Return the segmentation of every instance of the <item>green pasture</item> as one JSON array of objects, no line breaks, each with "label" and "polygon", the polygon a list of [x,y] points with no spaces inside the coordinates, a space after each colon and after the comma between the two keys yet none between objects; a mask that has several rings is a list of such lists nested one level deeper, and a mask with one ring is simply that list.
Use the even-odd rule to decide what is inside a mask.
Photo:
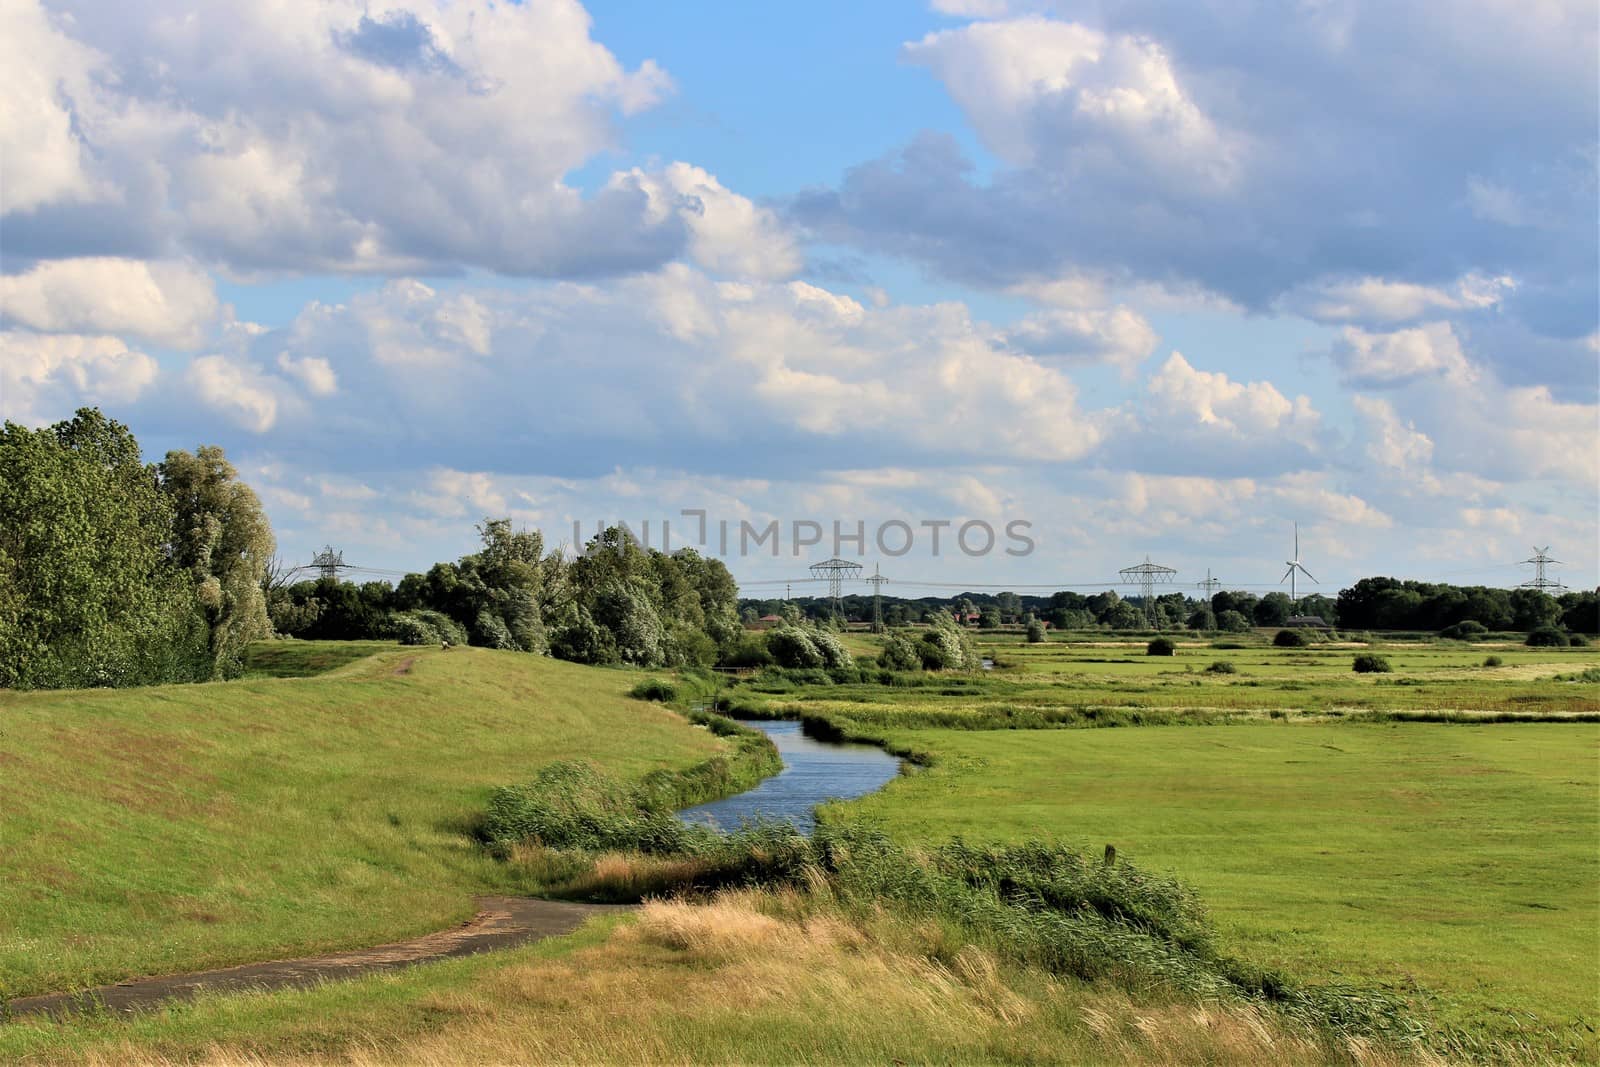
[{"label": "green pasture", "polygon": [[1241,954],[1312,980],[1372,979],[1434,997],[1454,1022],[1532,1014],[1548,1024],[1597,1019],[1597,967],[1600,963],[1600,726],[1550,723],[1475,725],[1401,723],[1036,731],[919,731],[899,739],[939,754],[935,769],[899,780],[881,794],[829,809],[834,818],[870,820],[908,838],[1022,839],[1044,835],[1098,848],[1107,843],[1145,868],[1173,872],[1195,886]]},{"label": "green pasture", "polygon": [[77,987],[141,975],[383,943],[448,926],[473,914],[473,893],[519,889],[510,868],[493,860],[469,835],[492,787],[522,780],[549,761],[583,756],[625,777],[696,763],[718,752],[722,743],[664,709],[625,698],[638,674],[584,667],[532,656],[464,648],[347,647],[292,642],[262,646],[254,665],[261,674],[319,670],[355,651],[371,654],[313,678],[284,677],[141,689],[0,693],[0,997]]},{"label": "green pasture", "polygon": [[[1592,1028],[1600,1021],[1600,685],[1573,678],[1600,662],[1595,648],[1561,650],[1421,644],[1380,647],[1395,669],[1388,675],[1354,675],[1348,647],[1216,649],[1208,642],[1181,643],[1176,657],[1147,657],[1141,642],[1060,645],[987,645],[1000,669],[963,676],[910,677],[904,684],[784,684],[781,679],[750,679],[745,700],[834,722],[845,730],[930,756],[933,766],[859,802],[829,806],[828,818],[870,820],[907,839],[934,841],[951,835],[1014,842],[1043,835],[1098,849],[1109,843],[1144,867],[1173,873],[1197,886],[1236,952],[1305,980],[1383,984],[1400,990],[1438,1022],[1482,1039],[1530,1039],[1536,1048],[1599,1051]],[[1446,724],[1382,719],[1435,711],[1575,720]],[[1016,729],[1043,716],[1062,726],[1184,722],[1131,729]],[[1234,663],[1233,675],[1205,672],[1217,659]],[[1482,667],[1488,654],[1500,655],[1503,667]]]},{"label": "green pasture", "polygon": [[[1371,649],[1391,662],[1392,674],[1355,674],[1351,662],[1367,645],[1278,649],[1259,642],[1243,648],[1218,648],[1208,641],[1180,642],[1175,656],[1148,656],[1143,640],[1066,645],[980,645],[997,663],[996,670],[957,675],[906,676],[903,684],[798,685],[758,676],[740,686],[749,699],[803,713],[838,715],[872,726],[893,727],[903,714],[909,723],[928,710],[980,720],[1009,712],[1014,716],[1074,709],[1194,709],[1253,715],[1306,713],[1324,717],[1377,711],[1450,712],[1497,715],[1592,715],[1600,713],[1600,685],[1572,678],[1600,664],[1600,648],[1544,649],[1415,645],[1377,646]],[[1233,673],[1212,673],[1216,663],[1230,664]],[[1501,666],[1482,665],[1491,654],[1503,661]]]}]

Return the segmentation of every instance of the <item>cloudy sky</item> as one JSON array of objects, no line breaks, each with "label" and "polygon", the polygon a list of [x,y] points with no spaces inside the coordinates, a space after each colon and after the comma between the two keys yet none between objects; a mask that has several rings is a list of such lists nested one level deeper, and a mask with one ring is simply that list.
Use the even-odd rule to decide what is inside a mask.
[{"label": "cloudy sky", "polygon": [[[733,523],[904,521],[925,532],[908,556],[853,552],[903,582],[1095,585],[1148,555],[1193,583],[1209,569],[1237,587],[1274,584],[1299,521],[1303,556],[1328,593],[1366,573],[1514,585],[1534,544],[1551,544],[1569,583],[1596,584],[1600,427],[1597,403],[1597,9],[1592,0],[1187,0],[953,0],[810,4],[277,0],[208,3],[0,0],[0,417],[36,426],[95,403],[134,428],[149,453],[219,442],[264,499],[285,556],[301,562],[326,541],[368,567],[410,570],[469,550],[484,515],[508,515],[559,543],[602,519],[674,521],[675,544],[696,534],[687,508]],[[932,554],[923,521],[1031,522],[1032,556]],[[751,583],[799,575],[820,550],[728,560]]]}]

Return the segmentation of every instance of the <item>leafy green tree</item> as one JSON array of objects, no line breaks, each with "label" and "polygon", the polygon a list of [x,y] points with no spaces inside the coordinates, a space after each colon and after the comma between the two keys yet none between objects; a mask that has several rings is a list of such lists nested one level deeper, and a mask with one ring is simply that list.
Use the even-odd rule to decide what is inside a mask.
[{"label": "leafy green tree", "polygon": [[1252,614],[1255,624],[1262,627],[1282,626],[1286,624],[1292,611],[1292,602],[1286,593],[1274,592],[1266,595],[1255,605]]},{"label": "leafy green tree", "polygon": [[1555,624],[1561,618],[1561,607],[1554,599],[1539,589],[1518,588],[1511,591],[1509,600],[1513,618],[1513,629],[1532,631]]},{"label": "leafy green tree", "polygon": [[0,685],[15,687],[103,686],[192,679],[207,676],[205,642],[188,587],[166,558],[173,520],[173,502],[161,489],[156,470],[142,462],[137,442],[126,427],[87,407],[68,420],[37,431],[8,422],[0,432]]},{"label": "leafy green tree", "polygon": [[1298,603],[1294,605],[1294,614],[1319,617],[1331,626],[1337,625],[1339,621],[1337,605],[1334,599],[1318,594],[1310,594],[1301,598]]},{"label": "leafy green tree", "polygon": [[1240,591],[1219,590],[1211,599],[1212,610],[1219,620],[1225,612],[1231,611],[1236,612],[1248,619],[1252,618],[1258,598],[1252,594]]},{"label": "leafy green tree", "polygon": [[1600,634],[1600,591],[1591,590],[1564,594],[1559,601],[1562,611],[1562,624],[1571,633]]},{"label": "leafy green tree", "polygon": [[1057,630],[1075,630],[1089,628],[1095,624],[1095,619],[1092,613],[1084,608],[1061,608],[1051,612],[1050,622]]},{"label": "leafy green tree", "polygon": [[1143,629],[1148,625],[1143,613],[1127,601],[1118,599],[1100,620],[1114,630],[1132,630]]},{"label": "leafy green tree", "polygon": [[219,446],[200,446],[195,453],[170,451],[159,467],[162,488],[173,504],[172,561],[190,577],[199,609],[210,631],[211,678],[236,677],[243,670],[243,652],[248,644],[271,634],[262,582],[275,547],[272,533],[255,492],[240,480]]},{"label": "leafy green tree", "polygon": [[1251,629],[1251,622],[1245,615],[1238,611],[1229,609],[1218,613],[1216,621],[1218,629],[1225,632],[1238,633],[1244,633]]},{"label": "leafy green tree", "polygon": [[657,665],[664,662],[663,650],[664,630],[659,616],[646,591],[635,584],[612,580],[598,591],[591,610],[595,623],[611,632],[621,662],[643,666]]},{"label": "leafy green tree", "polygon": [[1209,606],[1204,606],[1191,613],[1186,621],[1187,628],[1195,630],[1208,631],[1217,629],[1217,619],[1212,610]]},{"label": "leafy green tree", "polygon": [[590,664],[618,663],[619,657],[614,638],[608,630],[598,625],[586,609],[576,608],[567,623],[556,630],[552,637],[551,654],[567,661]]},{"label": "leafy green tree", "polygon": [[1026,638],[1028,643],[1043,643],[1046,639],[1046,631],[1045,626],[1040,620],[1034,619],[1027,623],[1026,632]]}]

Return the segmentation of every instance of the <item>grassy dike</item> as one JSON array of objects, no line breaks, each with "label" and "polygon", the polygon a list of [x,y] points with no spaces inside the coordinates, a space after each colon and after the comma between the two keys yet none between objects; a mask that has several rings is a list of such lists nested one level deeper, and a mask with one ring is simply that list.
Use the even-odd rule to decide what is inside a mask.
[{"label": "grassy dike", "polygon": [[382,943],[449,926],[473,914],[473,893],[524,891],[526,875],[490,855],[472,836],[493,788],[525,779],[553,761],[582,758],[627,781],[671,782],[709,797],[729,784],[728,759],[737,744],[687,724],[679,714],[625,696],[639,675],[492,651],[365,647],[365,656],[336,667],[354,648],[295,642],[268,646],[256,665],[262,674],[288,675],[334,667],[314,677],[262,677],[227,683],[124,690],[0,693],[0,996],[15,996],[239,962]]}]

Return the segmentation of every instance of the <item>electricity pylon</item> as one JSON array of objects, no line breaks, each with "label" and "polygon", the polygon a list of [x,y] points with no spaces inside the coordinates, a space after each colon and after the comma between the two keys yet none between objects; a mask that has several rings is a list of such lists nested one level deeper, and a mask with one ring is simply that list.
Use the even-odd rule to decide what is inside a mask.
[{"label": "electricity pylon", "polygon": [[1535,569],[1535,576],[1532,580],[1522,583],[1520,587],[1560,592],[1565,589],[1559,580],[1547,577],[1545,568],[1552,564],[1559,564],[1563,562],[1548,556],[1549,546],[1541,547],[1535,546],[1535,555],[1527,560],[1521,561],[1521,565],[1533,565]]},{"label": "electricity pylon", "polygon": [[1159,582],[1170,582],[1177,573],[1175,569],[1152,563],[1148,556],[1142,564],[1124,568],[1119,571],[1123,581],[1128,584],[1138,584],[1142,591],[1143,609],[1147,623],[1152,628],[1156,628],[1153,601],[1154,585]]},{"label": "electricity pylon", "polygon": [[880,633],[884,631],[881,604],[881,585],[889,580],[881,575],[879,564],[875,564],[874,575],[865,580],[874,587],[872,633]]},{"label": "electricity pylon", "polygon": [[809,570],[813,577],[827,580],[835,618],[842,619],[841,592],[844,580],[858,578],[863,570],[862,564],[837,558],[810,565]]}]

